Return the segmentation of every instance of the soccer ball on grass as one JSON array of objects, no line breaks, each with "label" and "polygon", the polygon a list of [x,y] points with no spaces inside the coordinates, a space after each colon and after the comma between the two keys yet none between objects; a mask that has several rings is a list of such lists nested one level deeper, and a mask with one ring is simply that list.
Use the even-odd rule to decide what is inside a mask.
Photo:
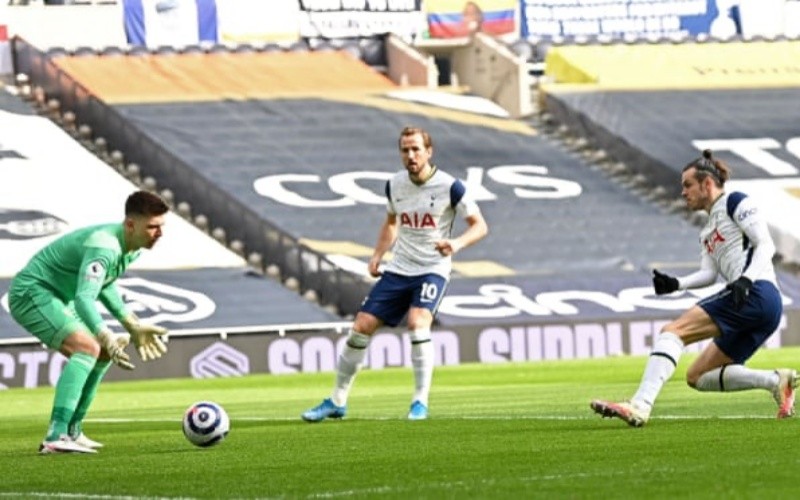
[{"label": "soccer ball on grass", "polygon": [[230,427],[230,423],[229,418],[225,410],[219,405],[213,402],[207,401],[202,401],[192,404],[186,411],[183,418],[183,432],[188,441],[197,446],[202,447],[208,447],[213,446],[221,442],[228,434]]}]

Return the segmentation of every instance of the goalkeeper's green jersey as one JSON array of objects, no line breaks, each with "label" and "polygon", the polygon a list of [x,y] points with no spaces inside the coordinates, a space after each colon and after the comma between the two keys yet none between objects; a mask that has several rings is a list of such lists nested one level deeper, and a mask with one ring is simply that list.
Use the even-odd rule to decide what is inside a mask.
[{"label": "goalkeeper's green jersey", "polygon": [[40,250],[14,278],[11,288],[20,293],[31,287],[39,287],[48,290],[66,304],[72,302],[81,321],[95,334],[104,329],[104,323],[95,304],[98,299],[115,318],[122,319],[127,313],[125,305],[114,283],[135,259],[139,257],[141,250],[125,253],[124,229],[121,223],[85,227],[66,234]]}]

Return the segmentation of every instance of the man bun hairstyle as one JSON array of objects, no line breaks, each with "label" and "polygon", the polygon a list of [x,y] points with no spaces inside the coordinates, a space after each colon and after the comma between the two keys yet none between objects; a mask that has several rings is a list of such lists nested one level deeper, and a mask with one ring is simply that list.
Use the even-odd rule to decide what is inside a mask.
[{"label": "man bun hairstyle", "polygon": [[138,215],[141,216],[159,216],[164,214],[169,211],[169,207],[161,197],[148,191],[140,190],[131,194],[127,199],[125,205],[125,217]]},{"label": "man bun hairstyle", "polygon": [[711,149],[706,149],[702,151],[702,156],[686,165],[683,170],[684,172],[689,169],[695,168],[695,177],[699,182],[710,176],[718,187],[722,187],[730,177],[730,168],[721,160],[714,158]]}]

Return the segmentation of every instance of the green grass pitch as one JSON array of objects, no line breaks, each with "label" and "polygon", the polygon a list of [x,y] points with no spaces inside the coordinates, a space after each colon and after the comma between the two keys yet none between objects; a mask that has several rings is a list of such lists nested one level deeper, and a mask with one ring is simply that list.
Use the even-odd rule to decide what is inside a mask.
[{"label": "green grass pitch", "polygon": [[[592,398],[627,398],[635,391],[646,358],[625,358],[498,365],[467,365],[439,368],[435,373],[429,421],[405,421],[412,385],[410,369],[362,371],[355,383],[346,420],[308,424],[299,419],[300,413],[328,395],[334,379],[332,373],[197,380],[166,380],[131,383],[109,383],[102,386],[84,429],[90,437],[107,444],[97,455],[39,455],[35,452],[46,428],[53,388],[30,390],[14,389],[0,392],[0,497],[25,498],[480,498],[778,498],[795,496],[800,457],[797,419],[775,420],[776,407],[769,392],[699,393],[687,387],[682,378],[693,356],[686,355],[661,395],[649,424],[641,430],[592,414],[588,405]],[[230,436],[219,446],[207,449],[192,447],[179,430],[182,413],[190,403],[204,398],[224,405],[233,421]],[[748,365],[756,367],[798,366],[800,347],[760,351]]]}]

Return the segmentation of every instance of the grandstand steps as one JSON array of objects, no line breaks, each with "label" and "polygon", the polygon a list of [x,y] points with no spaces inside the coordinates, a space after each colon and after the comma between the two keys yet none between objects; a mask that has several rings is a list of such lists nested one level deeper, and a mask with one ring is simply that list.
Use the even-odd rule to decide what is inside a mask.
[{"label": "grandstand steps", "polygon": [[[517,277],[551,275],[569,276],[596,268],[641,274],[650,258],[680,266],[687,262],[687,251],[675,243],[684,238],[684,229],[666,226],[667,240],[655,229],[673,218],[662,206],[660,190],[650,190],[623,163],[611,161],[610,154],[594,148],[539,108],[528,120],[499,119],[408,102],[376,94],[319,91],[291,95],[278,92],[276,100],[242,86],[235,93],[248,98],[208,101],[208,85],[197,103],[184,94],[176,105],[156,96],[150,103],[130,103],[124,95],[113,94],[113,107],[126,121],[122,128],[144,130],[148,137],[187,165],[178,173],[173,162],[159,166],[136,155],[137,149],[123,149],[127,166],[142,165],[134,177],[140,183],[149,177],[152,187],[174,191],[177,204],[189,202],[192,210],[183,214],[228,245],[238,241],[241,255],[260,254],[262,270],[299,294],[313,293],[323,306],[335,305],[342,314],[352,313],[370,282],[340,273],[333,280],[326,277],[336,252],[322,251],[301,243],[301,237],[319,241],[355,241],[369,249],[374,242],[374,228],[344,227],[329,216],[340,211],[344,217],[380,217],[380,207],[328,210],[313,217],[302,217],[303,210],[283,207],[245,193],[251,189],[244,183],[218,191],[234,178],[250,176],[251,164],[265,172],[286,172],[285,165],[302,165],[298,172],[324,179],[341,173],[339,165],[361,171],[396,169],[396,163],[389,156],[398,127],[407,123],[418,123],[434,132],[442,165],[480,165],[487,183],[492,181],[486,172],[498,165],[545,164],[555,177],[580,180],[589,192],[577,202],[523,201],[504,195],[485,207],[493,223],[493,240],[466,250],[454,280],[486,272],[474,263],[489,262],[483,269],[496,269],[484,279],[511,274]],[[536,229],[523,232],[508,222],[523,212]],[[376,137],[342,149],[358,153],[343,157],[336,152],[353,137]],[[332,290],[350,286],[352,292],[343,300],[331,299]],[[59,64],[85,74],[85,57],[78,66],[62,58]],[[210,179],[202,196],[188,194]],[[109,143],[118,148],[123,136],[109,137]],[[541,103],[538,86],[531,94],[532,102]],[[492,190],[509,192],[509,187],[493,184]],[[190,131],[200,123],[206,124],[203,131]],[[271,228],[262,233],[257,224],[267,224]],[[330,193],[316,192],[314,197],[330,197]],[[366,122],[367,128],[350,125]],[[212,164],[231,166],[220,170]],[[373,144],[384,136],[391,139]],[[270,139],[262,150],[264,138]]]}]

